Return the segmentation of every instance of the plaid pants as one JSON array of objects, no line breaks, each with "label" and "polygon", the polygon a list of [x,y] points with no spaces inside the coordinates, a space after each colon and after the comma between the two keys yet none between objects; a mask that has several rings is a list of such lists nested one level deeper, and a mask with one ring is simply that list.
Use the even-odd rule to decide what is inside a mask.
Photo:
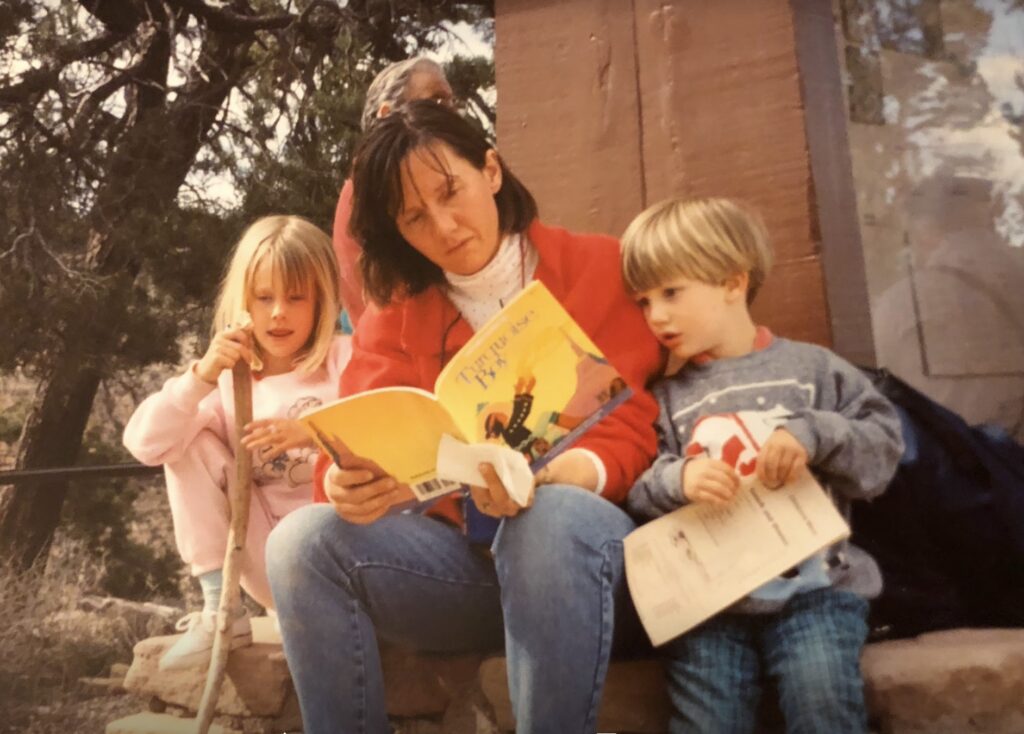
[{"label": "plaid pants", "polygon": [[662,650],[666,660],[669,693],[673,708],[670,730],[671,734],[752,734],[758,730],[758,714],[765,684],[771,682],[777,691],[787,734],[865,734],[867,723],[859,659],[867,634],[867,601],[849,592],[825,588],[797,595],[779,612],[769,615],[720,614],[668,644]]}]

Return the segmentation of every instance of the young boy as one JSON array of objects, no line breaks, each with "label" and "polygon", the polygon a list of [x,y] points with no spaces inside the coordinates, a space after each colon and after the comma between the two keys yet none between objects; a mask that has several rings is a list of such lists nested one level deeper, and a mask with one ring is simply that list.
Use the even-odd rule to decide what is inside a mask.
[{"label": "young boy", "polygon": [[[625,280],[643,310],[649,326],[680,369],[653,387],[659,403],[659,456],[632,488],[626,506],[639,520],[653,519],[692,501],[727,505],[738,489],[741,477],[753,474],[773,489],[794,480],[809,468],[826,487],[837,506],[847,517],[851,500],[878,496],[894,473],[903,449],[897,413],[861,372],[825,348],[778,338],[753,322],[748,307],[763,282],[772,260],[766,234],[758,219],[729,200],[665,201],[638,215],[623,236],[622,258]],[[858,660],[867,634],[867,599],[879,594],[882,580],[876,564],[862,551],[846,543],[825,550],[763,586],[722,613],[664,646],[672,705],[671,732],[754,733],[764,680],[776,684],[787,732],[864,734],[867,720]]]}]

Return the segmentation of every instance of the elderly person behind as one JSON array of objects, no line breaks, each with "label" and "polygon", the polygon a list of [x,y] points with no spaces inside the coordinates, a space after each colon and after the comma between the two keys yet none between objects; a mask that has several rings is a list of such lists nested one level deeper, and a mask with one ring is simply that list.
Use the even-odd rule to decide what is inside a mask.
[{"label": "elderly person behind", "polygon": [[519,732],[592,732],[616,632],[637,631],[625,586],[621,540],[635,525],[617,505],[656,453],[655,404],[643,385],[660,367],[660,351],[620,278],[618,241],[606,236],[577,234],[539,223],[534,198],[472,124],[444,106],[417,101],[373,126],[356,153],[353,231],[366,247],[361,265],[368,292],[373,298],[354,336],[352,359],[341,380],[342,396],[396,384],[430,389],[444,364],[506,300],[535,279],[544,283],[633,387],[636,393],[538,474],[531,507],[515,505],[489,464],[480,466],[488,486],[474,487],[465,502],[501,521],[489,552],[465,535],[457,497],[450,495],[435,503],[430,515],[389,513],[412,493],[369,462],[354,460],[343,469],[321,461],[318,488],[331,505],[312,505],[282,520],[268,547],[271,582],[289,665],[297,688],[306,733],[389,732],[377,637],[425,651],[506,651],[511,692]]},{"label": "elderly person behind", "polygon": [[[453,100],[452,90],[440,65],[423,56],[392,63],[376,76],[367,91],[361,122],[364,133],[379,119],[415,100],[430,100],[450,106]],[[342,188],[336,210],[333,228],[333,243],[339,266],[341,299],[352,325],[355,326],[366,307],[362,277],[357,263],[363,247],[349,232],[353,193],[352,179],[347,179]]]}]

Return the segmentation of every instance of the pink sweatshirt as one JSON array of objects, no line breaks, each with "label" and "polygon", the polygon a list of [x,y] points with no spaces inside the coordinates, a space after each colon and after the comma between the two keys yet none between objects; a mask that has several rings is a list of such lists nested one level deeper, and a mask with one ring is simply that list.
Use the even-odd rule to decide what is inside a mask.
[{"label": "pink sweatshirt", "polygon": [[[157,465],[179,462],[202,430],[210,430],[233,454],[235,445],[231,371],[223,370],[215,387],[196,377],[191,365],[184,373],[168,380],[160,391],[150,396],[138,406],[125,429],[123,440],[126,447],[142,464]],[[296,418],[307,409],[337,399],[339,377],[351,355],[351,337],[336,335],[324,364],[314,373],[305,374],[295,371],[253,380],[253,418]],[[312,496],[311,481],[316,448],[293,449],[275,460],[255,458],[253,469],[254,484],[261,489],[271,505],[272,514],[278,518],[300,505],[308,503]]]}]

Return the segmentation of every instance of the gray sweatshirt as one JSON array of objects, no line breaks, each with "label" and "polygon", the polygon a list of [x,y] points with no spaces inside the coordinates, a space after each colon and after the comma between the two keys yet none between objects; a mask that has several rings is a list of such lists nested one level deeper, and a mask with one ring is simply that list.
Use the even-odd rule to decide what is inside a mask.
[{"label": "gray sweatshirt", "polygon": [[[651,520],[687,504],[681,482],[683,465],[689,458],[708,455],[733,465],[742,474],[752,473],[759,448],[776,428],[785,428],[808,450],[810,468],[826,488],[840,512],[849,520],[850,501],[880,495],[893,475],[904,449],[896,410],[862,372],[824,347],[776,338],[767,347],[744,356],[687,365],[675,375],[658,382],[652,390],[661,407],[658,420],[659,456],[631,489],[626,508],[640,520]],[[881,591],[881,577],[876,564],[865,552],[844,541],[811,558],[787,574],[769,582],[729,609],[736,612],[761,613],[777,611],[795,594],[830,585],[871,598]]]}]

